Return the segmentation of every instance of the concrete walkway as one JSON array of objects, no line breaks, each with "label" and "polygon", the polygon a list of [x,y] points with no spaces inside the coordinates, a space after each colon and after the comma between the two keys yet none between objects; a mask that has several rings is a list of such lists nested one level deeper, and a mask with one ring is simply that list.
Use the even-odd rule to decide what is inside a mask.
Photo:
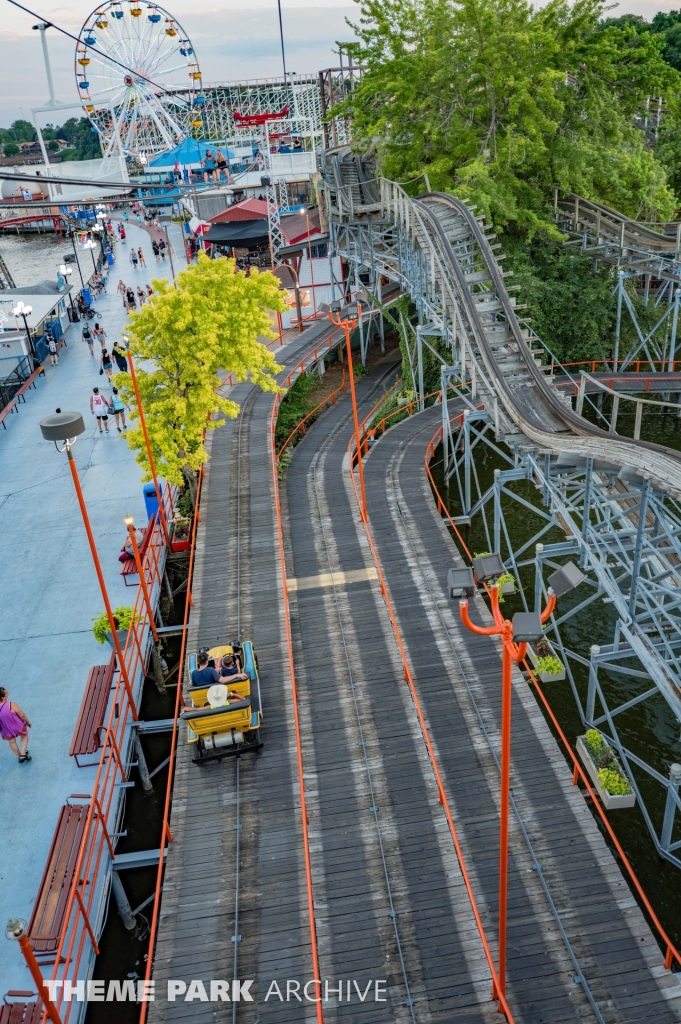
[{"label": "concrete walkway", "polygon": [[[80,337],[81,324],[71,325],[57,367],[47,366],[45,375],[0,432],[0,558],[3,569],[0,608],[0,682],[32,721],[29,747],[33,761],[20,764],[5,741],[0,743],[0,924],[3,929],[10,916],[29,920],[61,806],[70,793],[89,792],[96,769],[79,769],[67,754],[90,666],[108,661],[110,650],[95,643],[90,620],[104,609],[65,455],[41,439],[39,420],[57,409],[81,411],[88,429],[76,444],[74,452],[112,605],[133,604],[136,590],[123,586],[117,559],[125,534],[123,516],[130,511],[140,523],[146,522],[139,465],[112,422],[109,435],[98,433],[88,405],[93,386],[101,386],[106,394],[106,376],[99,377],[99,346],[96,342],[94,359]],[[109,346],[120,336],[127,316],[116,288],[119,278],[135,286],[170,274],[169,265],[155,263],[148,232],[130,224],[125,242],[116,246],[116,262],[109,274],[108,296],[102,293],[95,302]],[[7,989],[29,989],[33,986],[16,943],[4,940],[0,960],[0,998]],[[134,271],[129,261],[129,246],[143,249],[148,267]],[[173,231],[176,272],[185,266],[179,232]]]}]

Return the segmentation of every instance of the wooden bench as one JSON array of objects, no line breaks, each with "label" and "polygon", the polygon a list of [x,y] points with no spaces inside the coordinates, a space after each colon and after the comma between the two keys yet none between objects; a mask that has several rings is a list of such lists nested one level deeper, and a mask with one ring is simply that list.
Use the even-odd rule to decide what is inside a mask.
[{"label": "wooden bench", "polygon": [[17,411],[16,408],[16,403],[13,398],[0,412],[0,422],[2,422],[3,428],[6,429],[6,425],[4,422],[4,420],[9,413]]},{"label": "wooden bench", "polygon": [[43,1008],[43,1003],[37,993],[31,991],[11,990],[4,995],[3,1004],[0,1008],[0,1024],[40,1024]]},{"label": "wooden bench", "polygon": [[[135,586],[139,581],[139,575],[136,560],[134,557],[122,563],[120,574],[124,579],[125,586]],[[156,519],[155,515],[150,518],[145,530],[143,539],[139,546],[140,560],[143,567],[144,567],[146,555],[153,532]]]},{"label": "wooden bench", "polygon": [[100,750],[102,745],[101,733],[103,728],[110,692],[112,687],[116,661],[114,653],[108,664],[95,666],[90,669],[68,755],[75,757],[78,767],[86,767],[98,764],[98,760],[82,763],[80,759],[93,754]]},{"label": "wooden bench", "polygon": [[[83,840],[88,811],[88,804],[71,805],[67,802],[61,809],[55,832],[29,924],[27,934],[37,960],[42,963],[51,963],[55,960],[79,853]],[[76,799],[75,795],[67,799]]]},{"label": "wooden bench", "polygon": [[15,394],[15,398],[21,398],[25,402],[25,394],[29,387],[35,388],[35,382],[38,376],[45,375],[44,365],[39,365],[33,372],[24,382]]}]

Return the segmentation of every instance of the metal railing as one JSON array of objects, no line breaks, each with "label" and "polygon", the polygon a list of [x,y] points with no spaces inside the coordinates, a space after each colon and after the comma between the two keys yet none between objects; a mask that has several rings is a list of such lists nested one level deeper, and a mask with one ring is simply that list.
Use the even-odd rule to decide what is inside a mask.
[{"label": "metal railing", "polygon": [[[98,765],[91,791],[85,798],[89,800],[86,822],[54,954],[55,958],[52,980],[62,982],[54,1002],[62,1017],[62,1024],[67,1024],[77,1003],[64,1000],[64,981],[70,981],[74,991],[77,980],[86,976],[92,956],[99,953],[98,933],[102,923],[100,919],[109,871],[115,855],[114,833],[120,810],[121,786],[128,783],[128,752],[134,724],[138,719],[137,696],[125,684],[126,674],[133,688],[138,680],[139,696],[145,673],[149,627],[143,589],[138,585],[130,627],[123,651],[124,673],[118,664],[114,677],[113,692],[103,732],[104,736]],[[162,525],[157,515],[143,562],[146,586],[151,594],[161,585],[165,542]],[[170,518],[175,490],[166,484],[162,498],[166,515]],[[47,1011],[43,1010],[42,1024],[47,1021]]]}]

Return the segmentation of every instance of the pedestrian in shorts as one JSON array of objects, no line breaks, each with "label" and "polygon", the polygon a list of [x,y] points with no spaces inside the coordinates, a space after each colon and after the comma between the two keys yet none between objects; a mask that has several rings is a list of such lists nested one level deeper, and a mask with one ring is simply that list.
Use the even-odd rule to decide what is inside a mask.
[{"label": "pedestrian in shorts", "polygon": [[49,336],[48,348],[50,359],[52,365],[58,365],[58,358],[57,347],[53,337]]},{"label": "pedestrian in shorts", "polygon": [[100,434],[104,430],[109,434],[108,419],[108,402],[99,392],[99,387],[93,387],[93,393],[90,397],[90,404],[91,412],[96,418]]}]

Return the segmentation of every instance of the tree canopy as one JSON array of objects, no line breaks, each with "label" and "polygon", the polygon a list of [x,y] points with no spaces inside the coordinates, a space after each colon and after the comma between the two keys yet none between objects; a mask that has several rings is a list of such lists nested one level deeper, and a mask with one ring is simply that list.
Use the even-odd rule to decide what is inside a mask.
[{"label": "tree canopy", "polygon": [[[177,275],[177,289],[164,280],[153,282],[155,293],[148,304],[131,316],[128,331],[130,349],[134,357],[139,389],[158,473],[174,484],[188,483],[193,492],[198,468],[208,457],[203,442],[204,431],[215,429],[239,413],[239,404],[219,396],[220,372],[233,374],[238,382],[248,378],[265,391],[279,391],[273,375],[281,369],[271,353],[258,338],[275,338],[268,311],[286,309],[279,282],[272,273],[252,270],[250,276],[238,271],[234,259],[211,260],[200,252],[198,262]],[[140,423],[127,433],[128,442],[149,479],[149,465]],[[115,378],[127,402],[136,404],[130,376],[122,372]]]},{"label": "tree canopy", "polygon": [[672,95],[679,91],[681,77],[663,57],[665,42],[662,33],[640,32],[632,23],[599,24],[604,5],[600,0],[553,0],[537,10],[522,0],[360,0],[361,16],[355,28],[359,41],[349,47],[364,73],[347,102],[352,113],[357,143],[377,148],[384,175],[398,181],[412,181],[414,189],[423,190],[425,173],[432,189],[447,190],[472,201],[499,226],[514,224],[531,234],[541,229],[557,236],[548,208],[553,185],[599,200],[635,217],[668,218],[673,214],[675,198],[662,163],[650,149],[637,121],[649,97]]}]

